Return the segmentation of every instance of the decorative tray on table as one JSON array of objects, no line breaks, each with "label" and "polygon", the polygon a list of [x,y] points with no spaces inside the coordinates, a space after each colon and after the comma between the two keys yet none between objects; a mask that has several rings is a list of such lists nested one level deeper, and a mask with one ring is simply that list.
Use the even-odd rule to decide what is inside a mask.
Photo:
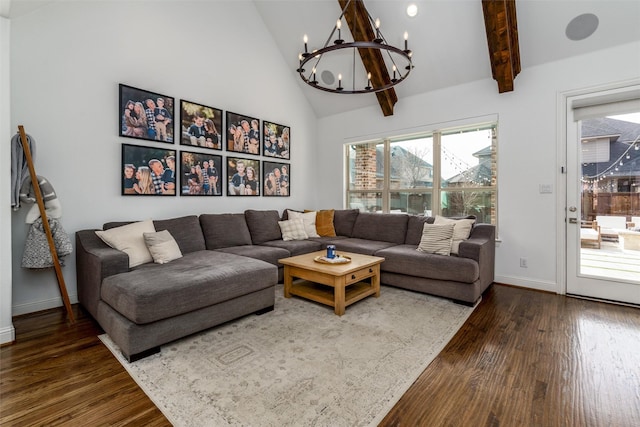
[{"label": "decorative tray on table", "polygon": [[315,262],[326,264],[343,264],[351,262],[351,258],[346,256],[340,255],[336,255],[336,257],[332,258],[328,258],[325,256],[316,256],[314,259]]}]

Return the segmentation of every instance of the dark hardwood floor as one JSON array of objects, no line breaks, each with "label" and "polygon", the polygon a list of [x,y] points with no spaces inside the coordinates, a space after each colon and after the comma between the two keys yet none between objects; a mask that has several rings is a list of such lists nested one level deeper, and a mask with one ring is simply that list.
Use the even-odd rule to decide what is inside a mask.
[{"label": "dark hardwood floor", "polygon": [[[640,425],[640,309],[613,305],[494,284],[463,327],[384,419],[380,426],[578,426],[635,427]],[[69,326],[61,308],[14,318],[17,342],[0,348],[0,426],[61,425],[84,426],[109,425],[162,426],[171,425],[140,389],[97,337],[102,331],[90,317],[76,305],[77,324]]]}]

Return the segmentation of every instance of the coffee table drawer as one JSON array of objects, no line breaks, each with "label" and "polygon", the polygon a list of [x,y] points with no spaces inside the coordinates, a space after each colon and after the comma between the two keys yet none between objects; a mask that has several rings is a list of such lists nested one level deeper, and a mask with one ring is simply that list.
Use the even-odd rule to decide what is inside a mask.
[{"label": "coffee table drawer", "polygon": [[347,274],[345,278],[345,284],[347,285],[355,283],[360,281],[366,278],[371,277],[379,273],[379,266],[374,266],[370,267],[367,267],[356,271],[352,273]]}]

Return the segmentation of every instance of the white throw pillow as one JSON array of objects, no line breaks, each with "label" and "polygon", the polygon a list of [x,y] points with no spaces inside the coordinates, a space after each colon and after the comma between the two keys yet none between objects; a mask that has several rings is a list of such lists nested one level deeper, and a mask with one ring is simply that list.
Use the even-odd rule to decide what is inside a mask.
[{"label": "white throw pillow", "polygon": [[298,240],[303,240],[309,238],[305,231],[303,219],[292,219],[285,221],[278,221],[282,234],[283,241]]},{"label": "white throw pillow", "polygon": [[113,248],[125,252],[129,257],[129,268],[154,261],[145,243],[143,233],[148,232],[156,232],[153,222],[150,218],[149,220],[133,223],[103,231],[95,231],[96,235],[108,245]]},{"label": "white throw pillow", "polygon": [[438,225],[425,223],[423,227],[423,232],[420,243],[417,249],[418,251],[443,255],[449,256],[451,251],[454,229],[454,224],[446,224]]},{"label": "white throw pillow", "polygon": [[182,254],[177,243],[168,230],[163,230],[158,232],[145,233],[143,234],[146,245],[150,252],[155,263],[163,264],[182,257]]},{"label": "white throw pillow", "polygon": [[287,210],[289,220],[290,219],[302,219],[304,223],[305,232],[309,238],[314,237],[320,237],[316,230],[316,212],[312,211],[303,213],[290,210]]},{"label": "white throw pillow", "polygon": [[438,225],[443,224],[447,224],[451,223],[454,224],[453,241],[451,252],[452,253],[457,255],[459,250],[459,246],[461,242],[468,239],[473,226],[475,222],[475,219],[452,219],[440,216],[436,216],[435,219],[434,224]]}]

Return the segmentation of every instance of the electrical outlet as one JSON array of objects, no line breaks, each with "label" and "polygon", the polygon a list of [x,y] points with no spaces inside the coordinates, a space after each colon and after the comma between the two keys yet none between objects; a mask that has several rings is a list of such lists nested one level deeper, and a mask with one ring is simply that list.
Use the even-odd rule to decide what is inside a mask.
[{"label": "electrical outlet", "polygon": [[523,268],[528,268],[528,263],[527,258],[521,257],[520,260],[520,267]]}]

